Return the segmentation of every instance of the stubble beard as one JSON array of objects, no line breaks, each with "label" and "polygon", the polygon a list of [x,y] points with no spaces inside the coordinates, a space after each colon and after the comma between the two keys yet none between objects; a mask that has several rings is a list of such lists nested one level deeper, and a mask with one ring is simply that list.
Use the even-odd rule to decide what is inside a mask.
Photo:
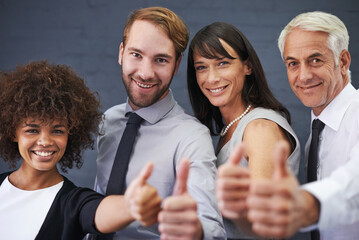
[{"label": "stubble beard", "polygon": [[170,82],[166,85],[162,86],[162,80],[158,81],[159,87],[160,89],[156,92],[150,95],[144,94],[139,93],[132,89],[131,88],[131,81],[132,83],[131,75],[127,76],[127,79],[122,72],[122,80],[126,89],[127,94],[131,103],[137,107],[140,108],[144,108],[152,105],[160,100],[167,91],[168,90],[174,74],[172,74]]}]

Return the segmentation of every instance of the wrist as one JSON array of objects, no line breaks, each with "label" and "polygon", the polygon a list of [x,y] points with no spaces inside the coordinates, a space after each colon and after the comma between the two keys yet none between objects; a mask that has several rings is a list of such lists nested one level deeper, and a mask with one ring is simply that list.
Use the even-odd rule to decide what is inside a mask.
[{"label": "wrist", "polygon": [[306,227],[315,224],[319,221],[320,211],[320,203],[317,198],[310,193],[305,190],[301,190],[301,194],[303,199],[303,204],[302,219],[303,219],[301,228],[302,227]]},{"label": "wrist", "polygon": [[201,222],[200,221],[199,219],[197,225],[197,229],[198,237],[196,239],[200,240],[204,239],[204,234]]},{"label": "wrist", "polygon": [[128,220],[127,221],[131,222],[136,220],[136,219],[132,210],[131,203],[130,204],[130,199],[125,196],[124,197],[125,206],[124,209],[124,218]]}]

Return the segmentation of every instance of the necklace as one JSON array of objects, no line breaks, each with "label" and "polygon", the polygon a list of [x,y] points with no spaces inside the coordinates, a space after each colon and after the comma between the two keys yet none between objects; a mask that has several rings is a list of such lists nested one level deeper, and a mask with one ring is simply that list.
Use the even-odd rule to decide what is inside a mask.
[{"label": "necklace", "polygon": [[251,107],[251,103],[247,108],[241,115],[236,118],[226,126],[224,127],[223,128],[220,134],[221,137],[223,137],[227,132],[232,125],[236,122],[242,119],[248,112],[252,106]]}]

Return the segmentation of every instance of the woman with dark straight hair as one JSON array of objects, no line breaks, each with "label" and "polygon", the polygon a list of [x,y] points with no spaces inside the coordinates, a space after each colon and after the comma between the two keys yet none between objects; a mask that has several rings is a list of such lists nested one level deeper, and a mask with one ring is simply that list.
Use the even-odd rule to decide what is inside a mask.
[{"label": "woman with dark straight hair", "polygon": [[[249,187],[247,178],[271,178],[273,173],[273,151],[276,144],[284,141],[289,151],[287,163],[294,173],[298,173],[300,154],[300,144],[290,125],[290,113],[273,95],[268,86],[262,66],[256,52],[245,36],[232,24],[216,22],[203,28],[194,36],[189,47],[187,77],[189,96],[196,117],[209,128],[212,135],[221,135],[216,149],[217,159],[217,166],[224,165],[219,168],[217,184],[217,197],[225,222],[228,239],[246,239],[253,234],[250,224],[246,217],[246,209],[245,205],[246,197]],[[235,165],[225,164],[235,146],[242,142],[245,147],[240,165],[249,167],[249,174],[245,177],[239,173]],[[234,214],[225,208],[230,205],[236,205],[238,212]]]}]

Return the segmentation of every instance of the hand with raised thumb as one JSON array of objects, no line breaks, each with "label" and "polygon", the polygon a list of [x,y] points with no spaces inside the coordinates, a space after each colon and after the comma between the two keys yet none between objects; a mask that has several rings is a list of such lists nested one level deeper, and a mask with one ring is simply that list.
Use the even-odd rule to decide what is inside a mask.
[{"label": "hand with raised thumb", "polygon": [[291,155],[289,153],[288,143],[287,145],[285,142],[279,142],[276,146],[275,150],[274,151],[274,166],[273,179],[276,180],[280,180],[288,176],[290,171],[287,166],[287,156]]},{"label": "hand with raised thumb", "polygon": [[244,144],[240,143],[233,149],[227,162],[219,167],[218,169],[216,185],[216,196],[218,201],[218,205],[222,215],[228,218],[235,220],[245,217],[247,208],[246,205],[246,199],[248,195],[250,182],[250,174],[248,169],[244,167],[238,165],[242,158],[245,150]]},{"label": "hand with raised thumb", "polygon": [[145,166],[141,171],[139,175],[133,180],[125,192],[125,196],[126,202],[129,207],[130,214],[144,226],[148,226],[153,224],[157,222],[157,216],[161,209],[161,205],[162,199],[158,194],[156,189],[148,184],[147,181],[151,175],[154,167],[152,162],[148,162]]},{"label": "hand with raised thumb", "polygon": [[201,239],[203,233],[201,224],[197,215],[197,203],[190,195],[187,190],[187,181],[189,176],[190,164],[189,159],[185,158],[180,162],[176,172],[176,178],[172,195],[163,201],[163,208],[159,215],[159,230],[161,233],[161,239]]},{"label": "hand with raised thumb", "polygon": [[187,191],[187,181],[189,173],[190,165],[189,159],[185,158],[180,162],[177,172],[176,179],[173,191],[173,196],[177,196],[183,194],[185,194]]},{"label": "hand with raised thumb", "polygon": [[295,233],[299,222],[298,207],[299,200],[301,199],[301,191],[297,180],[287,166],[287,156],[289,156],[289,148],[288,144],[284,142],[279,142],[275,148],[274,153],[274,170],[272,178],[264,181],[256,181],[251,183],[250,194],[247,200],[248,212],[248,218],[252,224],[252,230],[257,234],[263,237],[273,237],[280,238],[287,237]]}]

